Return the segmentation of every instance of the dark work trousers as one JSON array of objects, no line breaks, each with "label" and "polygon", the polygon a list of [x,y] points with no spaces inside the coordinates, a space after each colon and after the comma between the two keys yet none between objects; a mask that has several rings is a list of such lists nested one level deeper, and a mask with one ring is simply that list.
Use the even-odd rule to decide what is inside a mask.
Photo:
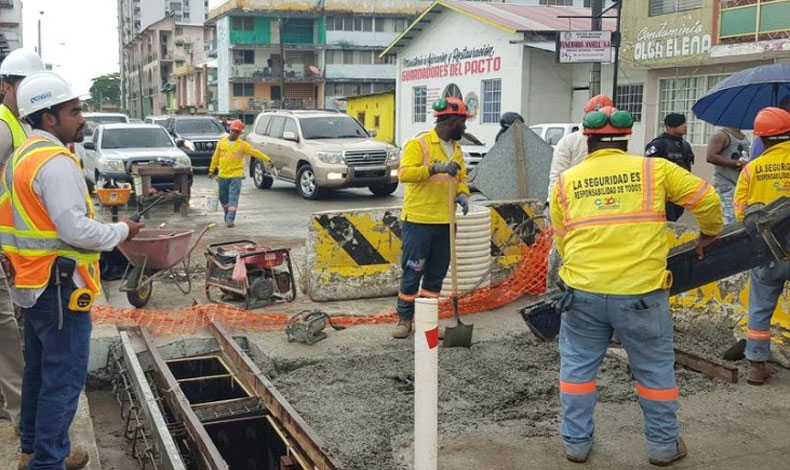
[{"label": "dark work trousers", "polygon": [[685,209],[681,206],[674,204],[670,202],[666,202],[665,206],[666,216],[667,221],[676,222],[683,214]]},{"label": "dark work trousers", "polygon": [[70,449],[68,431],[77,410],[80,394],[86,384],[92,324],[90,312],[74,312],[67,308],[73,287],[63,287],[61,295],[63,310],[63,328],[58,330],[58,304],[56,287],[47,287],[32,308],[23,309],[25,324],[25,338],[24,351],[25,367],[22,388],[21,419],[20,423],[21,437],[21,450],[26,453],[34,452],[34,457],[28,468],[32,470],[62,470]]},{"label": "dark work trousers", "polygon": [[[418,296],[438,299],[444,278],[447,273],[450,262],[449,224],[421,224],[404,221],[401,226],[402,234],[402,267],[403,271],[397,307],[398,315],[401,320],[412,321],[414,313],[414,301]],[[419,288],[422,279],[422,289]]]}]

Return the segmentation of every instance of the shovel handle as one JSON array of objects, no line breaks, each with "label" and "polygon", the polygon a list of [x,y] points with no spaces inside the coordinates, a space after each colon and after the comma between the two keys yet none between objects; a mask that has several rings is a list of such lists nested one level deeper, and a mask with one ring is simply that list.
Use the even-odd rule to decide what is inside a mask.
[{"label": "shovel handle", "polygon": [[448,185],[449,219],[449,235],[451,267],[452,298],[457,298],[458,294],[457,285],[457,274],[456,251],[456,210],[455,203],[457,183],[456,179],[453,177]]}]

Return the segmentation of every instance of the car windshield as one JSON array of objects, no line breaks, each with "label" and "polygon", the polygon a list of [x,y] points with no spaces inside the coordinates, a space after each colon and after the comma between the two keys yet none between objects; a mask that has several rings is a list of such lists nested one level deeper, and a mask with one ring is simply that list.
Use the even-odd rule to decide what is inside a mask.
[{"label": "car windshield", "polygon": [[221,134],[225,132],[224,128],[222,127],[220,123],[212,119],[177,119],[175,127],[176,133],[181,134]]},{"label": "car windshield", "polygon": [[85,136],[92,136],[93,133],[98,126],[103,124],[120,123],[124,123],[128,122],[126,116],[89,116],[85,118],[85,123],[84,132]]},{"label": "car windshield", "polygon": [[166,131],[162,128],[124,128],[122,129],[111,129],[105,130],[102,136],[101,148],[106,149],[141,148],[166,148],[175,146]]},{"label": "car windshield", "polygon": [[352,138],[365,138],[369,137],[367,131],[355,120],[348,116],[337,115],[339,116],[325,117],[303,118],[300,121],[302,132],[305,139],[329,139]]}]

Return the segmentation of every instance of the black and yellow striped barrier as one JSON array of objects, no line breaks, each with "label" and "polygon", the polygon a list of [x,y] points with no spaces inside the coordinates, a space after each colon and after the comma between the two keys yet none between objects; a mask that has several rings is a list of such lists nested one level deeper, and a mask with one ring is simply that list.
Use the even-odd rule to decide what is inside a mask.
[{"label": "black and yellow striped barrier", "polygon": [[[516,200],[514,201],[493,201],[486,204],[491,210],[491,217],[492,233],[491,242],[492,256],[497,257],[499,266],[507,272],[515,268],[521,261],[521,246],[531,244],[535,232],[533,222],[527,222],[532,217],[536,214],[541,215],[543,210],[543,204],[534,200]],[[534,222],[538,227],[543,226],[543,220]],[[520,226],[522,229],[519,234],[514,233]]]}]

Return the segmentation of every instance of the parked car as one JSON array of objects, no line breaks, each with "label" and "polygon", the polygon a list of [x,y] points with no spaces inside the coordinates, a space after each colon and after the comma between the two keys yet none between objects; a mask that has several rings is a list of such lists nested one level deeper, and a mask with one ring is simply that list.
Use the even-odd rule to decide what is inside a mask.
[{"label": "parked car", "polygon": [[130,118],[129,121],[129,123],[137,124],[141,124],[145,122],[141,119],[135,118]]},{"label": "parked car", "polygon": [[[83,164],[83,170],[88,185],[102,187],[112,179],[117,183],[134,181],[131,171],[133,164],[143,164],[156,161],[169,162],[178,167],[191,167],[190,158],[178,147],[173,139],[161,126],[150,124],[122,124],[103,124],[95,128],[91,140],[83,142],[86,154]],[[152,183],[157,189],[168,189],[173,187],[172,178],[153,178]]]},{"label": "parked car", "polygon": [[218,141],[227,134],[220,121],[210,116],[172,116],[167,118],[164,127],[177,141],[183,141],[181,148],[190,158],[193,168],[208,168]]},{"label": "parked car", "polygon": [[581,127],[578,123],[548,123],[546,124],[539,124],[528,126],[531,130],[548,143],[554,147],[562,137],[576,131]]},{"label": "parked car", "polygon": [[150,116],[146,116],[144,120],[145,123],[161,125],[163,128],[168,118],[172,117],[168,115],[152,115]]},{"label": "parked car", "polygon": [[[129,123],[129,117],[124,114],[118,113],[104,113],[95,112],[91,113],[84,113],[85,124],[83,129],[84,133],[84,138],[83,142],[91,140],[96,127],[102,124],[117,123]],[[70,149],[81,162],[84,162],[85,150],[82,143],[70,144]]]},{"label": "parked car", "polygon": [[[278,179],[294,183],[300,195],[307,199],[318,199],[324,189],[334,189],[354,187],[367,187],[374,195],[389,195],[397,189],[398,183],[397,174],[400,152],[396,147],[373,139],[365,128],[355,119],[342,113],[329,111],[278,111],[260,112],[247,138],[249,142],[272,158]],[[265,189],[271,187],[273,180],[259,161],[254,160],[249,170],[257,187]]]}]

